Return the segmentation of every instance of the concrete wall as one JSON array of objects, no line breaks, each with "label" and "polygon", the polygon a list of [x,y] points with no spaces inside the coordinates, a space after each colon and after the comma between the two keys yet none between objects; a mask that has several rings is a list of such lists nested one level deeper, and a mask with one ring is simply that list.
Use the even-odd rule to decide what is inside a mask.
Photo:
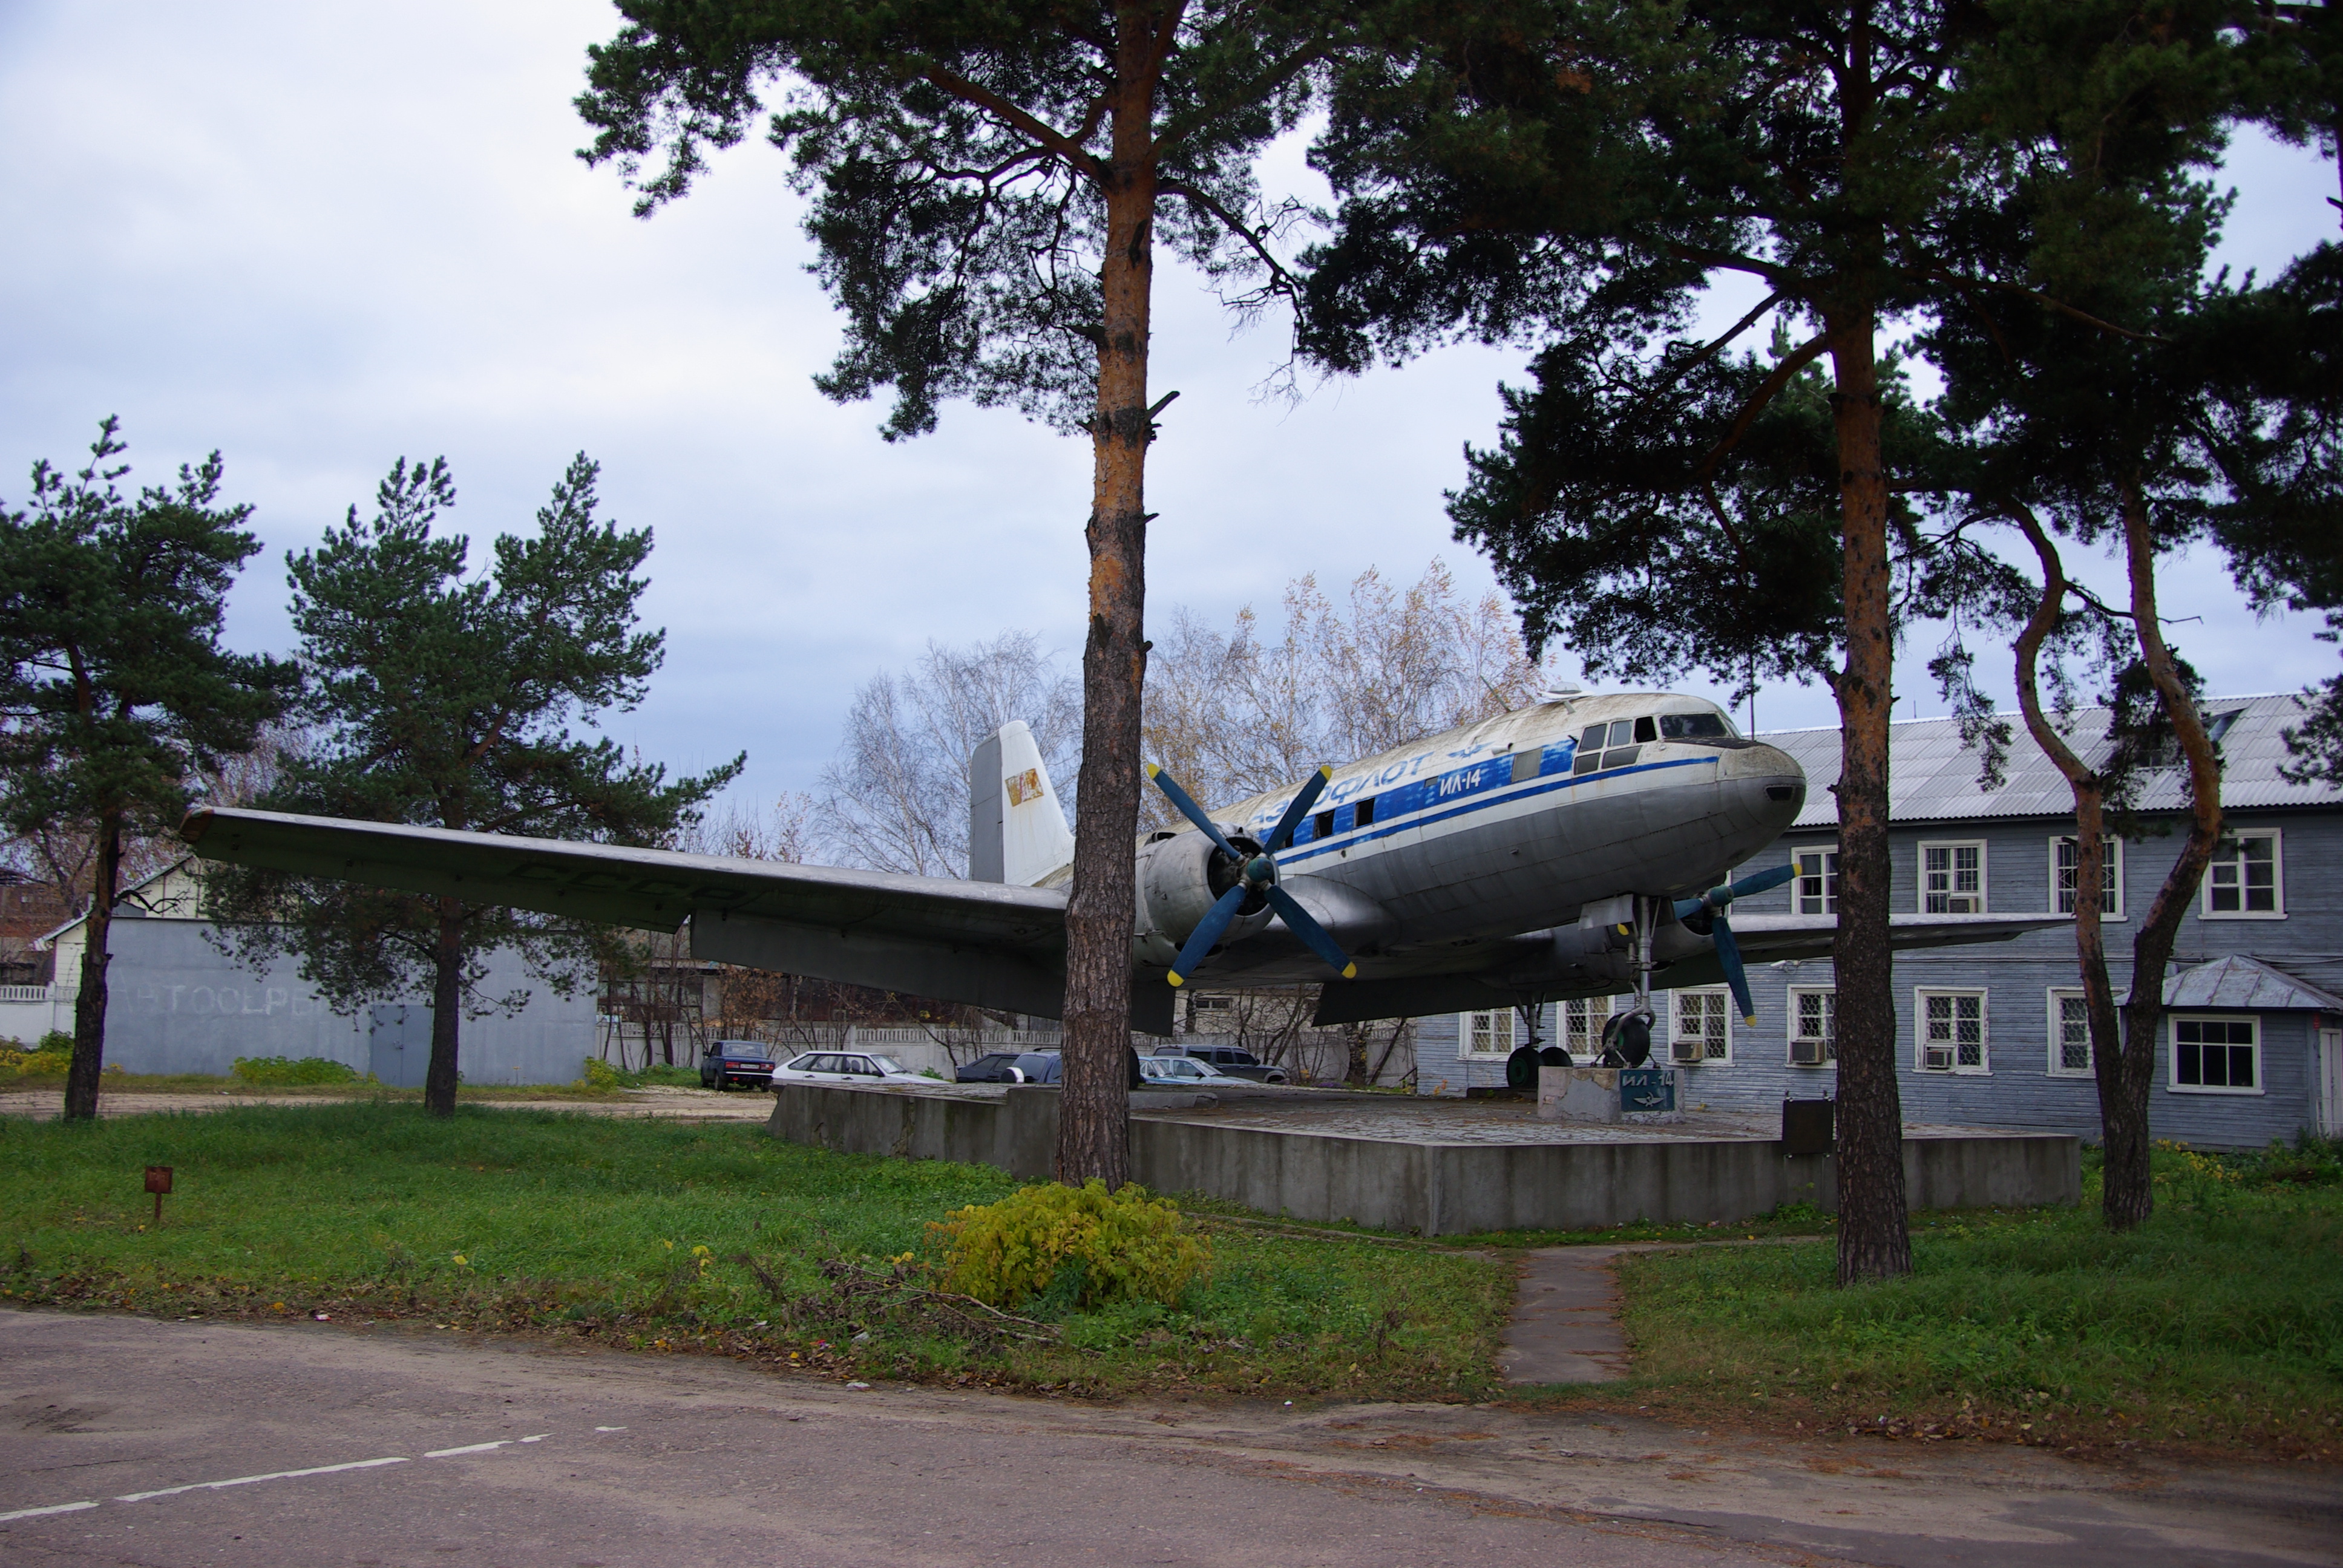
[{"label": "concrete wall", "polygon": [[[1680,1140],[1573,1144],[1428,1144],[1222,1126],[1144,1113],[1145,1096],[1135,1096],[1131,1138],[1133,1179],[1156,1191],[1201,1191],[1270,1213],[1433,1234],[1502,1229],[1574,1229],[1629,1222],[1748,1219],[1793,1201],[1835,1209],[1835,1158],[1785,1156],[1777,1142]],[[1017,1087],[997,1101],[919,1091],[789,1083],[779,1088],[768,1131],[783,1140],[844,1151],[989,1163],[1027,1181],[1047,1179],[1056,1140],[1057,1091]],[[2014,1134],[1907,1141],[1904,1150],[1908,1187],[1914,1209],[2072,1203],[2079,1201],[2079,1144],[2071,1136]]]}]

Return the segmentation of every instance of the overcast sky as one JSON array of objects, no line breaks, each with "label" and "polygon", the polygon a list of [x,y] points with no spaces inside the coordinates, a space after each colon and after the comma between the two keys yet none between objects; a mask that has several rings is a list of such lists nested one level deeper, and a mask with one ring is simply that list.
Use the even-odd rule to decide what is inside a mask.
[{"label": "overcast sky", "polygon": [[[1090,450],[1005,413],[947,407],[938,435],[890,447],[875,435],[883,407],[830,405],[809,384],[836,351],[837,320],[812,277],[782,156],[756,141],[723,156],[690,197],[643,223],[616,177],[571,156],[587,136],[572,108],[588,45],[615,31],[615,13],[592,0],[354,4],[0,3],[0,505],[20,505],[33,458],[77,459],[103,414],[119,413],[144,481],[216,447],[266,546],[235,595],[230,637],[242,648],[287,648],[282,559],[370,494],[394,457],[447,456],[462,495],[451,522],[478,538],[524,528],[572,452],[601,461],[606,516],[657,530],[646,618],[669,629],[670,655],[646,706],[608,724],[618,739],[687,770],[748,749],[753,795],[807,786],[831,751],[852,687],[922,648],[1028,628],[1078,661]],[[1461,482],[1463,444],[1488,441],[1520,353],[1455,347],[1402,369],[1320,387],[1297,407],[1262,403],[1255,391],[1282,359],[1279,325],[1239,335],[1193,278],[1159,268],[1152,386],[1180,391],[1150,461],[1150,606],[1189,605],[1222,624],[1242,602],[1272,609],[1286,580],[1311,570],[1331,588],[1371,565],[1411,579],[1436,555],[1475,588],[1491,581],[1484,563],[1449,538],[1441,492]],[[2211,559],[2169,575],[2167,613],[2205,618],[2176,636],[2219,693],[2291,689],[2330,671],[2335,655],[2299,617],[2257,625]],[[2240,146],[2228,173],[2242,195],[2223,258],[2270,272],[2332,230],[2334,171],[2310,155],[2258,141]],[[1778,689],[1759,699],[1763,725],[1835,722],[1826,692]],[[1898,716],[1941,712],[1909,648]],[[1296,146],[1272,158],[1272,185],[1316,196]]]}]

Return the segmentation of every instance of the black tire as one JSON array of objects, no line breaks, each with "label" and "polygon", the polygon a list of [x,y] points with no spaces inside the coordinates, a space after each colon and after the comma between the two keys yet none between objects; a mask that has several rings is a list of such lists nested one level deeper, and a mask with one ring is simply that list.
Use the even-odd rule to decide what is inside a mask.
[{"label": "black tire", "polygon": [[1534,1091],[1537,1088],[1540,1054],[1536,1048],[1525,1045],[1516,1049],[1506,1060],[1506,1079],[1508,1088],[1516,1091]]}]

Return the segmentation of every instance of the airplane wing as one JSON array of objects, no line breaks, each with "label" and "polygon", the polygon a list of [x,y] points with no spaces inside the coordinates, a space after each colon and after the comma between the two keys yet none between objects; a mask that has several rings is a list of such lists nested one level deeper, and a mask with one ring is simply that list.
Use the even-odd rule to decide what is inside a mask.
[{"label": "airplane wing", "polygon": [[[1312,1022],[1322,1027],[1376,1020],[1544,1003],[1584,996],[1608,996],[1633,989],[1623,977],[1602,977],[1581,983],[1518,983],[1508,980],[1502,960],[1495,967],[1442,974],[1358,980],[1324,988]],[[2071,915],[1961,916],[1896,914],[1891,917],[1890,946],[1896,950],[2011,940],[2030,931],[2073,923]],[[1734,913],[1730,920],[1745,964],[1830,958],[1836,917]],[[1671,961],[1653,976],[1655,990],[1720,984],[1725,976],[1711,948]],[[1500,953],[1519,963],[1522,953]]]},{"label": "airplane wing", "polygon": [[[1938,915],[1899,913],[1891,915],[1890,945],[1896,950],[2007,940],[2034,930],[2073,924],[2072,915]],[[1732,930],[1747,963],[1829,958],[1836,927],[1836,917],[1780,914],[1745,914],[1735,911],[1730,915]]]},{"label": "airplane wing", "polygon": [[649,930],[673,930],[691,920],[693,956],[1055,1018],[1062,1010],[1065,892],[1050,890],[221,808],[197,807],[185,819],[180,834],[205,859]]}]

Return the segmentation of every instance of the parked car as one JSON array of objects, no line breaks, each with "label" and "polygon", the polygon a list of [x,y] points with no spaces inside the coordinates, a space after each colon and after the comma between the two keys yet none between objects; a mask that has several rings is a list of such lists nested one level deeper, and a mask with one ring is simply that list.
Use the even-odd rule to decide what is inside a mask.
[{"label": "parked car", "polygon": [[1021,1052],[1001,1051],[989,1053],[956,1069],[955,1081],[963,1083],[1058,1083],[1062,1078],[1061,1053],[1051,1050]]},{"label": "parked car", "polygon": [[1225,1075],[1265,1083],[1282,1084],[1290,1081],[1284,1070],[1262,1062],[1241,1048],[1171,1046],[1158,1049],[1155,1060],[1184,1059],[1209,1063]]},{"label": "parked car", "polygon": [[903,1068],[895,1059],[883,1055],[861,1052],[816,1051],[801,1055],[773,1070],[772,1081],[800,1081],[870,1084],[884,1081],[933,1081]]},{"label": "parked car", "polygon": [[775,1055],[769,1047],[756,1041],[721,1040],[710,1041],[700,1061],[699,1073],[702,1087],[721,1091],[737,1086],[761,1090],[769,1088],[775,1070]]},{"label": "parked car", "polygon": [[1233,1077],[1210,1062],[1187,1056],[1155,1055],[1140,1059],[1140,1070],[1143,1080],[1151,1085],[1199,1088],[1231,1081]]}]

